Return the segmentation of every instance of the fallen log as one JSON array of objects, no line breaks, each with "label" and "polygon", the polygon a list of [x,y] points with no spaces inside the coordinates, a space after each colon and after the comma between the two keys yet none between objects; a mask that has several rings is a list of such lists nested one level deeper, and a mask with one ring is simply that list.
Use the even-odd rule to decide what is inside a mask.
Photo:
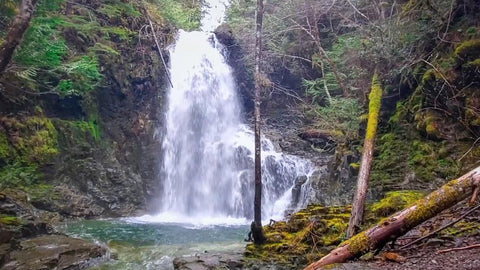
[{"label": "fallen log", "polygon": [[421,199],[411,206],[388,217],[369,229],[358,234],[341,244],[327,255],[306,267],[305,270],[319,269],[330,264],[345,262],[346,260],[358,257],[370,251],[383,247],[386,243],[395,239],[403,235],[411,229],[471,195],[476,187],[480,185],[480,166],[457,179],[448,182],[440,188]]}]

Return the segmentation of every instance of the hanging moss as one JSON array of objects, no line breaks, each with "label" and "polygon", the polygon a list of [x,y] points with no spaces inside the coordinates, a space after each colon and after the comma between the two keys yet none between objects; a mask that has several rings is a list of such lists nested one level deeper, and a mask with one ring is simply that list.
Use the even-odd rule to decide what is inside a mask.
[{"label": "hanging moss", "polygon": [[381,105],[382,90],[380,82],[379,82],[377,74],[375,73],[372,80],[372,85],[371,90],[369,96],[369,113],[366,132],[365,140],[373,140],[375,135],[378,123],[378,117]]}]

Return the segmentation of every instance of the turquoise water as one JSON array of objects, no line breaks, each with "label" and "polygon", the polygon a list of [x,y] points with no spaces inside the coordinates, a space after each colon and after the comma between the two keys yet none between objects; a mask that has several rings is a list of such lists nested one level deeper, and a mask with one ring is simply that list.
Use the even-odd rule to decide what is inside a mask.
[{"label": "turquoise water", "polygon": [[173,269],[172,261],[176,257],[207,252],[211,253],[229,251],[242,250],[245,245],[243,241],[249,230],[248,226],[219,226],[197,227],[187,224],[137,223],[122,220],[84,220],[86,221],[71,222],[62,224],[58,230],[72,236],[101,242],[108,246],[112,259],[89,269]]}]

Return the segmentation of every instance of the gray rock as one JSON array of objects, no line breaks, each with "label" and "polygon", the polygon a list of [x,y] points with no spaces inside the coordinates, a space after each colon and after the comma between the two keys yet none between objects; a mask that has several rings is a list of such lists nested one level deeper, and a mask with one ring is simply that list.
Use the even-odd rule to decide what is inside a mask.
[{"label": "gray rock", "polygon": [[94,259],[106,259],[107,249],[101,246],[84,240],[72,238],[62,235],[44,235],[33,238],[21,240],[17,245],[18,249],[12,251],[6,255],[5,262],[1,269],[4,270],[24,270],[57,269],[82,269],[92,264]]},{"label": "gray rock", "polygon": [[174,269],[183,270],[200,270],[223,269],[243,269],[244,262],[243,259],[243,255],[238,252],[236,253],[220,253],[212,254],[208,253],[202,254],[197,254],[193,256],[187,256],[175,258],[173,262],[174,266]]}]

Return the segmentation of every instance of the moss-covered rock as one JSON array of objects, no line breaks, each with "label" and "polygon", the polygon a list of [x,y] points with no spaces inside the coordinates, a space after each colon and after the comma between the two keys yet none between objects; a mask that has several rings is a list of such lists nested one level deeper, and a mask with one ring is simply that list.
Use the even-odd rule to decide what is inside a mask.
[{"label": "moss-covered rock", "polygon": [[6,163],[20,162],[25,163],[41,164],[51,160],[58,152],[56,145],[56,141],[57,133],[50,119],[40,116],[32,116],[24,118],[4,117],[0,118],[0,158]]}]

